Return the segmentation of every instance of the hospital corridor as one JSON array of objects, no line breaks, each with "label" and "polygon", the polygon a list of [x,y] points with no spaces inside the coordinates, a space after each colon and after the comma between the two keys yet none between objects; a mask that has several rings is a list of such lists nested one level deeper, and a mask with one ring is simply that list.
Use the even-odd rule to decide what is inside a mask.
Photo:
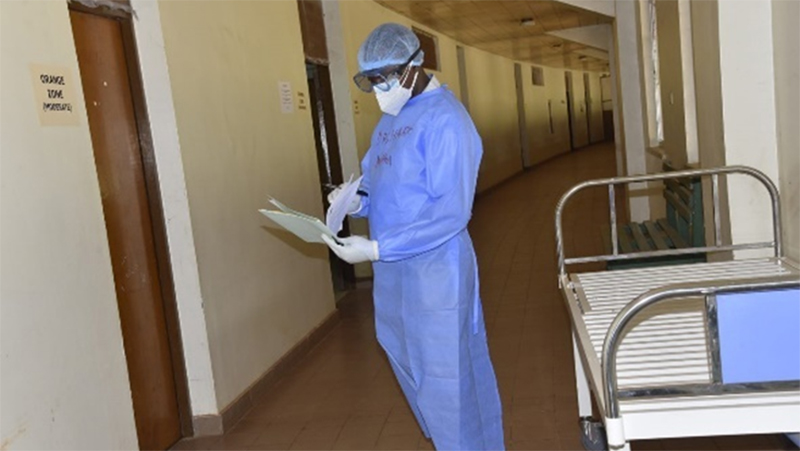
[{"label": "hospital corridor", "polygon": [[[481,288],[491,351],[502,398],[507,449],[516,450],[583,450],[576,430],[577,404],[569,324],[555,281],[554,230],[548,212],[553,211],[560,195],[577,181],[613,175],[613,146],[601,144],[555,159],[519,176],[477,198],[470,230],[476,245],[481,276]],[[433,450],[431,442],[423,437],[378,345],[371,338],[375,335],[369,287],[357,289],[339,303],[343,321],[267,394],[225,436],[185,441],[172,448],[178,450],[222,449],[377,450]],[[633,444],[633,450],[772,450],[795,449],[786,438],[776,435],[640,441]],[[600,220],[607,211],[607,200],[601,195],[585,200],[568,223],[573,231]],[[599,235],[583,234],[574,245],[589,250],[603,246]]]},{"label": "hospital corridor", "polygon": [[0,450],[424,450],[457,451],[546,450],[625,451],[800,450],[800,0],[0,0]]}]

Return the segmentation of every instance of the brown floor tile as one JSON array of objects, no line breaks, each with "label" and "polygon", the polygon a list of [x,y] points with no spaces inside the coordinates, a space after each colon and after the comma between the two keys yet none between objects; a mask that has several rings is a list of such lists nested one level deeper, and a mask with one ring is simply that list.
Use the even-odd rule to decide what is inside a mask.
[{"label": "brown floor tile", "polygon": [[278,420],[261,429],[256,439],[250,444],[259,445],[290,445],[300,434],[307,422],[303,420]]},{"label": "brown floor tile", "polygon": [[431,440],[423,438],[420,441],[417,449],[421,451],[426,451],[435,450],[435,448]]},{"label": "brown floor tile", "polygon": [[402,451],[415,450],[418,448],[421,438],[421,434],[414,434],[410,435],[403,435],[381,436],[379,439],[375,449],[380,450],[393,450]]},{"label": "brown floor tile", "polygon": [[507,445],[507,450],[515,450],[524,451],[537,450],[550,451],[560,449],[560,442],[556,439],[547,438],[547,439],[519,441],[521,442],[513,441]]},{"label": "brown floor tile", "polygon": [[397,436],[410,436],[414,435],[422,438],[422,431],[418,423],[414,419],[407,421],[394,422],[390,423],[388,421],[384,426],[380,434],[381,438]]},{"label": "brown floor tile", "polygon": [[316,425],[304,428],[292,443],[290,449],[295,450],[331,450],[343,427],[343,424],[338,426],[322,426]]},{"label": "brown floor tile", "polygon": [[382,418],[376,417],[357,417],[351,418],[346,422],[333,447],[336,450],[363,450],[374,449],[386,421],[387,416]]},{"label": "brown floor tile", "polygon": [[208,437],[190,438],[184,439],[175,444],[171,449],[177,451],[189,450],[193,451],[208,450],[214,450],[219,448],[219,444],[222,437],[214,436],[212,437]]}]

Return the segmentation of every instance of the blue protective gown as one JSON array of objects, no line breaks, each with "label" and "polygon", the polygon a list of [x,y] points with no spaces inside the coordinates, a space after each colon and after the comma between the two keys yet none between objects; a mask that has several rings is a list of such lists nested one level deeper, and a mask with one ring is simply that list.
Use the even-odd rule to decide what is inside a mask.
[{"label": "blue protective gown", "polygon": [[374,262],[374,296],[377,339],[385,351],[405,395],[425,435],[431,437],[437,450],[504,450],[501,403],[495,376],[489,355],[480,299],[476,258],[466,227],[470,218],[482,150],[481,140],[466,110],[448,89],[441,87],[413,97],[397,116],[384,115],[374,131],[370,148],[362,162],[363,187],[368,193],[357,216],[368,216],[371,238],[379,244],[380,261]]}]

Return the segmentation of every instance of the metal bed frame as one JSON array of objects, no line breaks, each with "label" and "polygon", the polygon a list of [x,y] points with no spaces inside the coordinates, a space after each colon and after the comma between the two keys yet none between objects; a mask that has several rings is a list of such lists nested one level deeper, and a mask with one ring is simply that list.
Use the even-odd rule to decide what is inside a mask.
[{"label": "metal bed frame", "polygon": [[[728,293],[800,288],[800,269],[782,256],[780,195],[772,181],[760,171],[745,166],[732,166],[713,169],[688,170],[657,174],[592,180],[574,186],[561,197],[556,208],[555,223],[559,272],[558,279],[572,322],[579,409],[584,435],[593,431],[585,426],[592,413],[590,389],[594,393],[603,415],[609,448],[629,450],[629,441],[637,439],[757,433],[796,432],[800,427],[800,381],[730,384],[722,383],[715,296]],[[627,253],[619,253],[614,186],[685,177],[710,177],[714,230],[714,246]],[[720,177],[733,174],[749,176],[762,184],[770,194],[773,241],[723,245],[721,236]],[[573,195],[586,188],[608,186],[612,254],[569,258],[565,257],[562,224],[563,210]],[[596,272],[568,274],[565,268],[570,265],[648,257],[671,256],[699,252],[714,253],[771,248],[772,258],[748,259]]]}]

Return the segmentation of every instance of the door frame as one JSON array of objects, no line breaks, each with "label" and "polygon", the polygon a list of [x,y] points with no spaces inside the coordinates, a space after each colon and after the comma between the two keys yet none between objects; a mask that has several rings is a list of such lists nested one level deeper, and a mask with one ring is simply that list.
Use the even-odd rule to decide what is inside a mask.
[{"label": "door frame", "polygon": [[584,92],[584,99],[586,119],[587,131],[587,141],[588,145],[593,144],[592,135],[592,103],[591,80],[590,74],[587,72],[583,72]]},{"label": "door frame", "polygon": [[459,79],[459,87],[460,99],[462,104],[469,113],[469,98],[468,75],[466,64],[466,56],[464,47],[458,44],[456,47],[457,60]]},{"label": "door frame", "polygon": [[574,107],[573,100],[574,96],[573,83],[573,76],[571,71],[564,71],[565,81],[566,102],[567,110],[567,119],[569,135],[570,149],[571,151],[576,149],[574,135]]},{"label": "door frame", "polygon": [[519,63],[515,63],[515,84],[517,103],[518,124],[520,145],[522,169],[530,167],[529,141],[524,93],[524,82],[525,78],[522,72],[522,65]]},{"label": "door frame", "polygon": [[[149,118],[137,49],[132,15],[125,11],[101,6],[94,8],[75,2],[68,2],[68,9],[75,11],[90,14],[118,21],[120,25],[133,106],[144,173],[145,185],[151,218],[156,260],[167,329],[171,360],[173,370],[182,437],[190,437],[194,435],[188,384],[171,261],[167,238],[165,218]],[[130,7],[129,0],[117,0],[124,5]]]}]

